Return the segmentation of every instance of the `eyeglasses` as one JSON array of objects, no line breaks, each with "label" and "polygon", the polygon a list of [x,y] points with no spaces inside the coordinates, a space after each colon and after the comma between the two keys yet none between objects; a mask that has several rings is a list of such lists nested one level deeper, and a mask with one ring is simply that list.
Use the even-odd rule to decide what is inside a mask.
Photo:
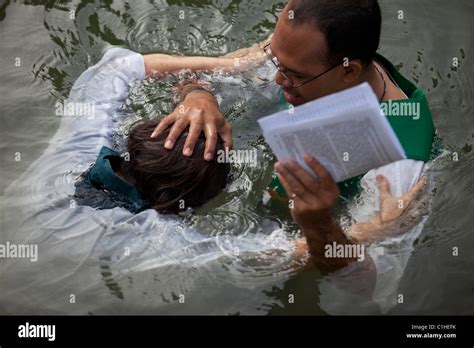
[{"label": "eyeglasses", "polygon": [[277,69],[284,78],[291,83],[291,88],[297,88],[301,87],[306,84],[315,80],[320,77],[339,66],[340,65],[339,63],[333,66],[321,73],[315,76],[308,79],[307,81],[297,84],[283,71],[287,68],[285,68],[281,65],[276,57],[272,54],[270,43],[267,43],[263,48],[264,53],[266,54],[269,59]]}]

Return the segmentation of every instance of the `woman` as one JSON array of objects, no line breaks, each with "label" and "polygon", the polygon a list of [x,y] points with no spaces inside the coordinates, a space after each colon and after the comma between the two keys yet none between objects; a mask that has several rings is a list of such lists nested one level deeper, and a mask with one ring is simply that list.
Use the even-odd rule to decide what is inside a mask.
[{"label": "woman", "polygon": [[[186,292],[187,302],[194,288],[193,283],[205,278],[204,271],[212,278],[223,271],[220,263],[211,271],[212,261],[224,257],[231,259],[234,252],[259,254],[266,250],[284,250],[272,262],[272,267],[287,263],[293,248],[282,229],[270,235],[206,237],[174,217],[161,212],[174,212],[201,204],[219,192],[224,185],[228,170],[228,165],[202,159],[204,140],[200,139],[201,149],[188,160],[180,153],[161,149],[164,137],[150,138],[157,121],[141,121],[132,128],[126,146],[122,145],[119,129],[125,118],[122,109],[131,86],[154,72],[176,71],[185,67],[204,71],[216,62],[220,68],[233,69],[235,60],[228,58],[202,58],[194,59],[159,55],[143,56],[125,49],[111,48],[99,62],[82,73],[73,86],[67,103],[74,112],[61,112],[59,129],[44,152],[6,191],[1,202],[2,228],[0,245],[36,245],[38,249],[37,260],[15,257],[2,259],[0,263],[0,313],[18,314],[157,313],[167,306],[168,298]],[[181,90],[181,98],[202,98],[204,94],[197,89],[186,87]],[[94,204],[89,204],[91,198],[103,194],[119,193],[112,200],[109,196]],[[155,277],[162,282],[159,287],[164,299],[152,295],[156,288]],[[212,295],[211,291],[203,293],[196,284],[199,302]],[[194,270],[203,264],[198,275]],[[132,278],[136,280],[134,286],[129,285]],[[86,187],[88,182],[95,187]]]},{"label": "woman", "polygon": [[[134,125],[127,139],[127,150],[125,159],[116,151],[106,146],[102,147],[93,167],[83,175],[84,180],[79,181],[76,187],[75,197],[81,204],[88,205],[102,209],[122,206],[135,213],[151,207],[162,213],[176,213],[201,205],[213,197],[224,188],[230,168],[229,163],[219,163],[214,159],[210,161],[204,160],[203,156],[204,134],[198,141],[198,152],[201,156],[194,155],[190,157],[184,157],[177,149],[169,150],[164,148],[165,135],[154,138],[149,137],[159,121],[143,120]],[[184,144],[185,137],[181,136],[178,141]],[[218,150],[222,150],[222,143],[218,141]]]}]

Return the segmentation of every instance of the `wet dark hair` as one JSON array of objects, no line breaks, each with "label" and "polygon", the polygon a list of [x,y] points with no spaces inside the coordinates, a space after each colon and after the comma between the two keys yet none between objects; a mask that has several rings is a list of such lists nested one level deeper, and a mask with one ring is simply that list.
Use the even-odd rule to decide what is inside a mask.
[{"label": "wet dark hair", "polygon": [[[213,160],[209,161],[204,160],[204,150],[205,138],[203,132],[198,141],[192,156],[188,157],[183,156],[182,152],[188,131],[183,132],[172,150],[164,149],[164,143],[169,133],[169,128],[155,139],[150,137],[159,121],[143,120],[133,125],[129,133],[127,148],[130,158],[128,162],[124,161],[121,169],[126,178],[131,181],[151,207],[162,213],[176,213],[183,210],[180,204],[184,202],[185,208],[201,205],[216,195],[225,187],[230,168],[229,163],[218,163],[215,155]],[[222,142],[218,140],[216,151],[223,149]]]},{"label": "wet dark hair", "polygon": [[326,58],[329,65],[335,65],[342,61],[346,57],[350,59],[359,59],[366,66],[372,62],[379,45],[381,29],[381,11],[377,0],[291,0],[288,5],[288,10],[294,10],[294,19],[289,20],[290,23],[299,24],[314,24],[325,36],[328,48],[328,54]]}]

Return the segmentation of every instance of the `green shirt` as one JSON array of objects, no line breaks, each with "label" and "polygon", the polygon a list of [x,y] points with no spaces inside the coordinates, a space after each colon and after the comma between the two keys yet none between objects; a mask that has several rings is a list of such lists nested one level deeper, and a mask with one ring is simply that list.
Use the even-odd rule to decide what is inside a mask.
[{"label": "green shirt", "polygon": [[[385,114],[391,126],[395,132],[406,154],[407,158],[427,162],[432,154],[433,140],[435,135],[435,131],[430,110],[423,90],[417,87],[400,73],[390,61],[378,53],[375,59],[382,65],[402,91],[407,95],[408,99],[387,101],[381,102],[381,107]],[[342,196],[350,196],[356,193],[359,189],[359,184],[360,180],[364,174],[358,176],[339,183],[338,183]],[[286,194],[276,174],[274,174],[270,186],[279,194],[283,196]],[[281,93],[280,102],[287,107],[290,107]],[[406,106],[411,104],[411,108]],[[412,111],[417,111],[415,115]]]}]

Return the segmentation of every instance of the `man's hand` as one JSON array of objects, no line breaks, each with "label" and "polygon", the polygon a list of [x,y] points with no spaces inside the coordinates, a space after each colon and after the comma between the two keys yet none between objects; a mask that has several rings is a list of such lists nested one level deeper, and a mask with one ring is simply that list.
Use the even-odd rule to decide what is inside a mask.
[{"label": "man's hand", "polygon": [[[325,246],[334,242],[341,245],[354,244],[343,232],[331,212],[340,194],[339,188],[329,172],[315,159],[305,155],[304,159],[317,178],[307,172],[295,162],[290,160],[283,164],[278,162],[275,165],[275,169],[282,184],[291,199],[290,206],[293,219],[298,223],[304,234],[306,239],[307,249],[310,253],[312,262],[316,265],[319,270],[325,273],[334,271],[342,268],[357,259],[352,257],[338,258],[329,258],[325,256]],[[305,243],[299,239],[295,244],[294,256],[303,256],[306,249]]]},{"label": "man's hand", "polygon": [[424,176],[406,193],[400,197],[395,197],[391,195],[389,182],[386,177],[381,174],[376,177],[380,198],[380,208],[378,214],[368,222],[354,225],[349,231],[349,235],[361,243],[366,243],[376,241],[401,232],[401,218],[408,210],[412,202],[425,186],[426,180]]},{"label": "man's hand", "polygon": [[275,165],[275,169],[280,180],[288,195],[292,201],[292,206],[291,213],[294,219],[303,230],[313,228],[320,223],[322,218],[327,219],[331,214],[331,210],[334,206],[340,194],[339,188],[328,171],[315,159],[309,156],[305,156],[304,160],[316,175],[319,179],[315,178],[295,162],[290,160],[283,164],[278,162]]},{"label": "man's hand", "polygon": [[156,137],[171,125],[173,125],[165,142],[165,148],[172,149],[177,140],[184,130],[189,126],[189,132],[183,150],[183,155],[187,156],[191,156],[202,131],[204,131],[206,141],[204,157],[207,161],[213,158],[218,138],[219,135],[222,139],[224,148],[232,148],[232,131],[231,127],[219,110],[218,103],[213,95],[204,91],[199,90],[188,93],[181,103],[176,108],[173,113],[164,118],[158,125],[151,136]]}]

